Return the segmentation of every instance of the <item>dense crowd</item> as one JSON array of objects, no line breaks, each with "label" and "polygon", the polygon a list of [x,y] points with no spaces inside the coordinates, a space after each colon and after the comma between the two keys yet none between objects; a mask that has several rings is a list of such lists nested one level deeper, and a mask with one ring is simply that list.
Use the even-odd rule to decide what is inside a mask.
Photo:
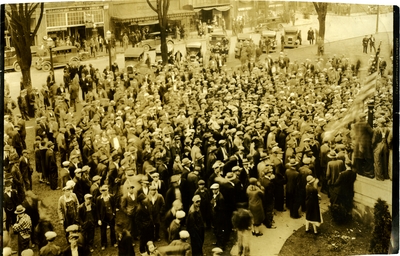
[{"label": "dense crowd", "polygon": [[[354,104],[373,98],[374,92],[366,91],[369,85],[362,85],[357,75],[358,69],[344,56],[333,56],[324,60],[319,58],[314,62],[308,59],[301,63],[291,62],[288,54],[281,53],[277,60],[268,55],[264,61],[244,63],[240,68],[232,70],[195,66],[189,64],[158,66],[156,70],[145,74],[137,71],[132,79],[116,65],[101,71],[91,65],[67,66],[64,70],[63,83],[55,83],[51,72],[41,90],[23,89],[18,100],[21,115],[12,110],[18,105],[11,100],[6,88],[4,127],[4,188],[3,211],[5,215],[5,231],[12,229],[18,233],[18,253],[30,248],[30,243],[38,246],[41,255],[87,255],[95,250],[94,234],[100,230],[102,251],[110,244],[118,249],[119,255],[134,255],[133,240],[139,239],[139,250],[142,255],[159,255],[173,251],[182,255],[202,255],[205,230],[210,227],[214,230],[215,254],[225,250],[233,229],[238,229],[239,252],[248,255],[249,245],[244,232],[250,232],[257,237],[261,236],[260,224],[273,229],[273,211],[287,211],[291,218],[300,218],[300,211],[306,212],[306,230],[312,223],[315,234],[321,221],[318,203],[318,191],[329,194],[331,203],[343,206],[349,212],[352,207],[353,184],[358,174],[379,180],[391,179],[392,129],[392,91],[390,70],[383,70],[376,86],[374,124],[372,128],[367,122],[367,104]],[[49,185],[49,193],[60,188],[63,192],[57,204],[58,221],[50,218],[43,205],[33,192],[32,173],[39,172],[39,182]],[[27,148],[25,120],[36,119],[33,148]],[[54,242],[56,235],[65,236],[70,245],[64,252]],[[251,216],[251,221],[246,224],[231,220],[239,211],[242,216]],[[53,230],[56,222],[62,223],[66,234],[56,234]],[[168,241],[168,246],[157,249],[154,245],[162,239]]]}]

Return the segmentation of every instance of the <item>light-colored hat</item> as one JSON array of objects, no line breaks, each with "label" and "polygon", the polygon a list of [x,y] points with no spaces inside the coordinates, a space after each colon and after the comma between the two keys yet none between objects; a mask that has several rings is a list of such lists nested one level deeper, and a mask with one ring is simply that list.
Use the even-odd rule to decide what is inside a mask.
[{"label": "light-colored hat", "polygon": [[211,185],[210,189],[213,189],[211,190],[215,189],[219,189],[219,184],[217,183],[215,183]]},{"label": "light-colored hat", "polygon": [[95,182],[101,179],[101,176],[97,175],[95,175],[92,179],[93,182]]},{"label": "light-colored hat", "polygon": [[25,212],[25,209],[22,205],[18,205],[16,208],[15,212],[13,213],[17,214],[20,214]]},{"label": "light-colored hat", "polygon": [[189,232],[185,230],[183,230],[179,232],[179,237],[182,239],[186,239],[190,237]]},{"label": "light-colored hat", "polygon": [[75,232],[79,231],[79,226],[77,224],[73,224],[73,225],[68,226],[66,230],[66,232]]},{"label": "light-colored hat", "polygon": [[311,163],[311,158],[307,157],[306,156],[303,160],[303,163],[307,165]]},{"label": "light-colored hat", "polygon": [[299,161],[298,163],[295,158],[291,158],[289,164],[290,166],[294,166],[298,165]]},{"label": "light-colored hat", "polygon": [[219,160],[218,160],[213,164],[212,168],[214,169],[224,166],[223,162]]},{"label": "light-colored hat", "polygon": [[66,167],[69,166],[70,162],[69,161],[65,161],[61,164]]},{"label": "light-colored hat", "polygon": [[228,172],[225,177],[228,181],[234,180],[236,177],[236,175],[232,172]]},{"label": "light-colored hat", "polygon": [[201,200],[201,199],[200,195],[194,195],[192,199],[193,202],[197,202],[197,201]]},{"label": "light-colored hat", "polygon": [[26,249],[21,252],[21,256],[34,256],[34,253],[32,249]]},{"label": "light-colored hat", "polygon": [[90,194],[85,194],[84,197],[84,199],[90,198],[94,197]]},{"label": "light-colored hat", "polygon": [[187,165],[191,164],[191,162],[188,158],[184,158],[182,161],[182,165]]},{"label": "light-colored hat", "polygon": [[315,179],[313,176],[309,175],[306,177],[307,183],[311,184],[312,183],[316,180]]},{"label": "light-colored hat", "polygon": [[72,180],[68,180],[66,183],[66,188],[67,186],[73,188],[75,186],[75,182]]},{"label": "light-colored hat", "polygon": [[11,256],[12,254],[12,249],[9,247],[4,247],[3,250],[3,254],[1,255],[6,256]]},{"label": "light-colored hat", "polygon": [[55,238],[56,236],[57,238],[57,233],[53,231],[47,231],[45,234],[46,240],[50,240]]},{"label": "light-colored hat", "polygon": [[180,210],[181,211],[177,211],[176,214],[176,218],[181,219],[185,217],[186,215],[186,213],[185,212]]},{"label": "light-colored hat", "polygon": [[332,158],[337,158],[337,153],[333,150],[331,150],[327,156],[328,157],[334,159]]},{"label": "light-colored hat", "polygon": [[221,248],[217,247],[215,248],[213,248],[212,251],[214,255],[219,255],[224,252],[223,251]]}]

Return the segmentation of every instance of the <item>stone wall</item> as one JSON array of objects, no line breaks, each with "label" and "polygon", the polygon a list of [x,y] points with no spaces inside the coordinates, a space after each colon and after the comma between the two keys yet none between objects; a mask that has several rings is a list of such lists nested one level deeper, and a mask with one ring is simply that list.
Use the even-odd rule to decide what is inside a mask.
[{"label": "stone wall", "polygon": [[378,198],[380,198],[385,201],[386,201],[389,206],[389,210],[392,215],[392,181],[388,180],[383,181],[379,181],[375,179],[371,179],[363,176],[358,175],[356,180],[354,184],[354,193],[355,191],[354,200],[354,205],[353,214],[357,217],[361,218],[365,223],[373,223],[374,206]]}]

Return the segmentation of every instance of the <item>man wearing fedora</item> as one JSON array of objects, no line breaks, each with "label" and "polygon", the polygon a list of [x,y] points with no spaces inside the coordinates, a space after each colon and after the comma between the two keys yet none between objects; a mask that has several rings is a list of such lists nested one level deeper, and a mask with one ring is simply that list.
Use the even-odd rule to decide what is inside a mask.
[{"label": "man wearing fedora", "polygon": [[326,174],[328,189],[328,195],[331,199],[331,203],[336,200],[335,187],[334,185],[339,176],[341,172],[345,171],[345,165],[342,160],[338,159],[337,157],[337,153],[333,150],[331,150],[327,156],[328,156],[329,160],[327,166],[327,170]]},{"label": "man wearing fedora", "polygon": [[295,158],[291,158],[288,163],[287,166],[288,167],[285,173],[285,177],[287,181],[286,188],[286,206],[290,211],[290,217],[295,219],[300,218],[299,212],[300,203],[300,199],[298,195],[299,188],[300,182],[300,178],[299,174],[297,170],[298,163]]},{"label": "man wearing fedora", "polygon": [[16,190],[12,188],[12,183],[10,180],[6,180],[4,183],[3,203],[3,207],[5,214],[6,221],[6,225],[5,227],[8,232],[11,226],[11,225],[15,223],[16,221],[16,216],[15,212],[16,208],[20,202],[18,198],[18,195]]},{"label": "man wearing fedora", "polygon": [[33,170],[29,160],[29,151],[25,149],[22,152],[23,154],[19,160],[19,169],[21,173],[24,183],[26,190],[32,190],[32,178]]},{"label": "man wearing fedora", "polygon": [[21,252],[26,249],[29,249],[29,245],[31,236],[32,225],[31,218],[25,213],[25,209],[22,205],[18,205],[14,213],[17,215],[16,222],[12,227],[14,232],[18,232],[18,255],[21,256]]},{"label": "man wearing fedora", "polygon": [[47,184],[50,185],[51,190],[56,190],[58,187],[58,169],[56,159],[56,155],[54,151],[54,143],[50,141],[47,143],[46,160],[47,177],[48,179]]}]

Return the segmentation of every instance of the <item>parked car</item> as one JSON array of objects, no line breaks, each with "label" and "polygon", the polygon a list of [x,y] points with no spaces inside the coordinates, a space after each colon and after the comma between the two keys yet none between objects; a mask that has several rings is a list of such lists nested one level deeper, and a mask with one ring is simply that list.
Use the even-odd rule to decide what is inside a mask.
[{"label": "parked car", "polygon": [[221,33],[221,34],[214,33],[209,36],[209,45],[212,47],[216,46],[219,42],[221,44],[219,45],[224,45],[230,42],[229,41],[229,40],[225,34]]},{"label": "parked car", "polygon": [[297,39],[299,31],[297,28],[286,28],[284,29],[285,47],[290,47],[294,48],[298,47],[298,41]]},{"label": "parked car", "polygon": [[[74,46],[61,46],[59,47],[55,47],[51,49],[52,53],[53,67],[55,68],[59,67],[63,67],[67,64],[72,64],[79,65],[79,62],[82,60],[88,59],[90,55],[88,52],[78,52],[78,49]],[[38,58],[34,66],[39,70],[49,71],[51,68],[51,59],[49,54],[45,56]]]},{"label": "parked car", "polygon": [[11,70],[13,69],[18,72],[19,71],[21,70],[20,66],[17,60],[17,58],[14,47],[13,47],[6,49],[4,52],[4,69],[7,70]]},{"label": "parked car", "polygon": [[143,62],[144,54],[145,50],[141,47],[136,47],[134,48],[129,48],[125,51],[124,55],[125,65],[127,72],[129,78],[132,79],[134,75],[136,68],[137,65]]},{"label": "parked car", "polygon": [[[267,48],[269,49],[269,52],[274,51],[275,51],[277,44],[276,35],[277,37],[277,32],[273,31],[267,31],[265,30],[261,32],[261,36],[260,45],[259,45],[262,51],[265,52],[267,51]],[[269,47],[268,48],[267,45],[267,43],[269,43]]]},{"label": "parked car", "polygon": [[[162,60],[161,49],[161,44],[157,46],[155,50],[156,57],[156,61]],[[173,54],[174,50],[174,44],[167,44],[168,53],[168,57],[169,57]]]},{"label": "parked car", "polygon": [[194,42],[190,43],[187,43],[186,46],[186,56],[189,62],[195,62],[197,57],[197,59],[203,58],[202,57],[202,43],[200,42]]},{"label": "parked car", "polygon": [[251,36],[252,35],[248,34],[241,33],[237,35],[237,42],[235,48],[235,58],[240,58],[241,56],[242,48],[245,47],[251,47],[253,43],[253,41]]},{"label": "parked car", "polygon": [[[158,48],[156,47],[160,45],[161,45],[161,33],[159,32],[152,32],[154,33],[150,33],[147,35],[148,39],[144,40],[143,40],[139,43],[139,47],[143,47],[145,51],[147,51]],[[170,38],[167,38],[167,44],[170,45],[174,45],[174,41]]]}]

